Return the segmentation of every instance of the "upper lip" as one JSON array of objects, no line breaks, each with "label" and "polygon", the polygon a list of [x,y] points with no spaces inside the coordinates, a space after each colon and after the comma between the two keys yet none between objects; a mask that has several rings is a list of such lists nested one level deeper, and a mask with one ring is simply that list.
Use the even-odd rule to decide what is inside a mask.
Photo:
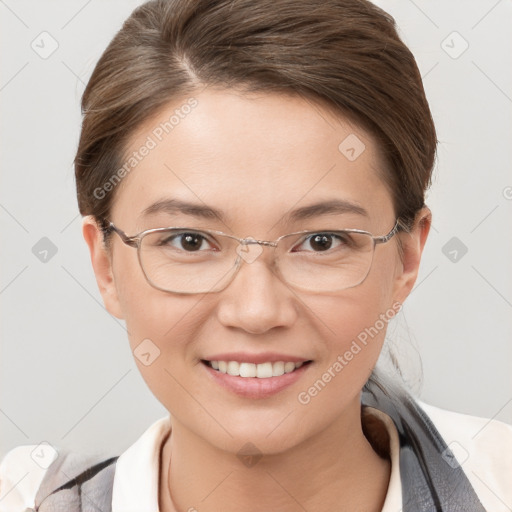
[{"label": "upper lip", "polygon": [[305,362],[310,360],[310,359],[279,353],[271,352],[267,352],[255,354],[239,352],[233,352],[229,353],[225,353],[215,354],[204,359],[208,361],[230,361],[245,362],[257,364],[268,362],[276,362],[280,361],[287,362]]}]

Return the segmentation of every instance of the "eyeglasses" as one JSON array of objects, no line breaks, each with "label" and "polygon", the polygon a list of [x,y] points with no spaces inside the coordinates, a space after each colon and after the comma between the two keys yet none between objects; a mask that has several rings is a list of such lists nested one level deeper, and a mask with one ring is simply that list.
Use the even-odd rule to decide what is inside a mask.
[{"label": "eyeglasses", "polygon": [[214,230],[174,227],[150,229],[130,237],[111,222],[105,221],[106,233],[116,232],[125,244],[137,249],[139,264],[150,286],[166,292],[188,294],[217,292],[229,286],[244,261],[251,264],[262,252],[264,246],[273,247],[271,270],[285,282],[298,289],[317,292],[335,292],[356,286],[364,281],[370,270],[376,245],[388,242],[399,230],[399,218],[391,231],[383,236],[373,236],[370,232],[354,229],[315,231],[301,231],[281,236],[275,241],[257,240],[251,237],[242,239]]}]

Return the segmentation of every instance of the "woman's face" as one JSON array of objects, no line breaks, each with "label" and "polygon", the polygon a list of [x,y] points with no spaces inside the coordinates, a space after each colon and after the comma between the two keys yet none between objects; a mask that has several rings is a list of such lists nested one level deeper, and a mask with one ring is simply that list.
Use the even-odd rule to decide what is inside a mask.
[{"label": "woman's face", "polygon": [[[90,247],[95,272],[108,311],[125,320],[137,366],[154,395],[170,411],[175,428],[184,428],[213,445],[236,453],[248,441],[265,453],[278,453],[330,430],[346,428],[359,417],[360,392],[379,357],[387,324],[409,292],[415,279],[428,226],[404,236],[404,265],[399,258],[396,235],[387,243],[377,245],[371,270],[362,284],[336,293],[309,292],[296,289],[281,281],[270,269],[271,248],[264,247],[253,261],[244,261],[232,283],[221,292],[184,295],[163,292],[149,285],[139,266],[136,249],[127,246],[113,233],[111,255],[103,249],[99,232],[91,218],[84,219],[84,235]],[[383,164],[374,141],[367,133],[300,97],[269,94],[248,96],[235,91],[207,89],[195,95],[195,101],[174,102],[147,123],[131,138],[129,156],[136,152],[137,163],[119,184],[110,219],[130,236],[151,228],[178,226],[213,229],[238,236],[270,241],[294,231],[357,228],[382,236],[392,229],[395,219],[390,193],[379,177]],[[278,391],[245,395],[221,384],[216,373],[202,361],[220,359],[251,362],[256,357],[260,361],[312,361],[302,367],[296,377],[284,376],[290,383]],[[347,201],[365,210],[366,214],[350,209],[291,220],[293,210],[334,200]],[[147,208],[172,199],[218,210],[223,218],[199,216],[163,208]],[[240,382],[243,377],[225,377]]]}]

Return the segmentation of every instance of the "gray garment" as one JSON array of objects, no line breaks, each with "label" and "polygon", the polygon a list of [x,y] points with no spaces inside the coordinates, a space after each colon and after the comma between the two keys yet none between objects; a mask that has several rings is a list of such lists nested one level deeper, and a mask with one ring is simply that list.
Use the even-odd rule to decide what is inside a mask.
[{"label": "gray garment", "polygon": [[[375,369],[362,391],[361,400],[362,407],[368,406],[376,408],[391,417],[398,431],[400,446],[399,454],[403,512],[486,512],[467,478],[443,439],[427,415],[404,388],[397,384],[381,377]],[[49,467],[36,497],[36,512],[111,512],[113,481],[117,456],[95,464],[74,454],[68,453],[62,455]]]},{"label": "gray garment", "polygon": [[72,452],[61,452],[59,456],[49,467],[36,496],[35,503],[37,512],[111,512],[113,483],[117,456],[98,463],[92,463],[91,459],[82,457]]},{"label": "gray garment", "polygon": [[486,512],[474,490],[455,457],[428,416],[404,387],[395,382],[381,376],[375,369],[364,387],[361,398],[361,404],[373,407],[390,416],[398,431],[400,445],[399,454],[400,473],[402,488],[402,500],[403,512]]}]

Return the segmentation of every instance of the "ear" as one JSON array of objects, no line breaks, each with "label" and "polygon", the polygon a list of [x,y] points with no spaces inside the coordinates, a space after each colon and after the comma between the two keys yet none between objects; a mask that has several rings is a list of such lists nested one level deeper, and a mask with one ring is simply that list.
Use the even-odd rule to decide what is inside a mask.
[{"label": "ear", "polygon": [[113,275],[111,261],[111,254],[103,242],[103,234],[94,217],[89,215],[83,218],[82,229],[83,236],[89,248],[90,256],[98,287],[102,296],[104,304],[108,312],[118,318],[122,319],[123,315]]},{"label": "ear", "polygon": [[401,239],[403,251],[402,258],[402,263],[399,268],[395,277],[394,290],[394,300],[403,303],[411,291],[416,281],[422,254],[431,226],[431,212],[429,208],[424,206],[417,214],[410,232],[400,232],[396,235]]}]

